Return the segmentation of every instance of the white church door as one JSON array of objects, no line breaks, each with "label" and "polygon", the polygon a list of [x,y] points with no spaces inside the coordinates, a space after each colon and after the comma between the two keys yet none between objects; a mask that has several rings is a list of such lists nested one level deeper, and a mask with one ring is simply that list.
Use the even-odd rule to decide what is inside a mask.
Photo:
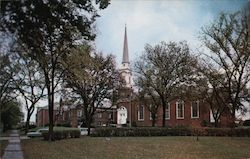
[{"label": "white church door", "polygon": [[117,124],[126,124],[127,122],[127,109],[126,108],[122,106],[123,107],[120,107],[117,111]]}]

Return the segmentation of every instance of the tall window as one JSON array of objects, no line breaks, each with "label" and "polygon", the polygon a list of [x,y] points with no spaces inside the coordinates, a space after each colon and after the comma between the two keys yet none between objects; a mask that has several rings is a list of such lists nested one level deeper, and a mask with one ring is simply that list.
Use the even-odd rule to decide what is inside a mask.
[{"label": "tall window", "polygon": [[138,109],[138,121],[140,121],[144,120],[144,106],[139,106]]},{"label": "tall window", "polygon": [[176,103],[176,115],[177,119],[184,119],[184,101],[182,100],[178,100]]},{"label": "tall window", "polygon": [[199,101],[193,101],[191,105],[191,118],[199,118]]},{"label": "tall window", "polygon": [[150,110],[150,120],[152,120],[152,109],[151,111],[152,105],[150,104],[149,108],[150,108],[149,112]]},{"label": "tall window", "polygon": [[165,119],[170,119],[170,103],[168,103],[165,110]]},{"label": "tall window", "polygon": [[77,110],[77,117],[81,117],[82,115],[82,110]]},{"label": "tall window", "polygon": [[102,113],[100,113],[102,112],[98,113],[98,118],[102,118]]},{"label": "tall window", "polygon": [[113,112],[109,113],[109,119],[113,119],[113,113],[111,113]]}]

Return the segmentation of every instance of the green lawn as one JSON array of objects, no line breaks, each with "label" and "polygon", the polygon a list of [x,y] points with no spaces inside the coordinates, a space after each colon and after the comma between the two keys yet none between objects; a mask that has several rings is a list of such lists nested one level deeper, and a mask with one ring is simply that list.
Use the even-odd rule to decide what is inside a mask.
[{"label": "green lawn", "polygon": [[181,158],[190,159],[202,158],[217,159],[250,159],[250,138],[210,137],[200,137],[198,142],[195,137],[112,137],[109,141],[101,137],[83,137],[79,139],[70,139],[52,142],[52,143],[39,139],[27,140],[22,140],[22,147],[24,151],[25,159],[48,159],[46,158],[55,159],[125,159],[153,159],[166,158],[183,159]]},{"label": "green lawn", "polygon": [[6,148],[8,144],[8,140],[0,140],[0,158],[3,156],[5,148]]}]

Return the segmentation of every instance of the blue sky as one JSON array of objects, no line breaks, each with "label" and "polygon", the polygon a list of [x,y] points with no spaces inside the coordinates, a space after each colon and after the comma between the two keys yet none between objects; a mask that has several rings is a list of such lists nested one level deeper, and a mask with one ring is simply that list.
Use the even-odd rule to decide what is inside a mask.
[{"label": "blue sky", "polygon": [[143,52],[145,44],[148,43],[154,45],[162,41],[179,41],[186,40],[193,51],[202,46],[198,39],[198,35],[202,26],[210,24],[220,12],[234,12],[241,9],[249,0],[111,0],[111,4],[106,9],[99,12],[101,16],[97,21],[97,25],[98,33],[95,44],[97,49],[105,54],[111,54],[115,55],[118,66],[120,65],[122,58],[122,54],[125,22],[127,26],[129,55],[132,62],[136,60]]}]

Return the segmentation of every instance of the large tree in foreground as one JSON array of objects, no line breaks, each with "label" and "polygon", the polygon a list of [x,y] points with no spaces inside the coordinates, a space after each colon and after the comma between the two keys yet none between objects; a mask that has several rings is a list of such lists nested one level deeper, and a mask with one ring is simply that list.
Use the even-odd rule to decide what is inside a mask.
[{"label": "large tree in foreground", "polygon": [[[71,54],[69,55],[65,61],[64,65],[66,69],[65,76],[66,87],[70,89],[74,94],[75,99],[79,102],[76,104],[80,105],[83,110],[83,122],[87,125],[88,129],[88,136],[90,133],[90,126],[93,121],[93,117],[97,109],[102,107],[109,108],[115,103],[116,95],[117,95],[119,74],[115,67],[114,58],[110,55],[105,57],[102,55],[95,52],[91,47],[85,45],[73,50]],[[110,105],[104,105],[105,101],[109,101]]]},{"label": "large tree in foreground", "polygon": [[[188,45],[184,42],[177,43],[173,42],[166,43],[161,41],[161,43],[156,45],[157,46],[146,45],[144,53],[141,57],[139,61],[137,61],[135,65],[135,69],[137,77],[137,85],[141,91],[147,91],[144,93],[152,98],[155,96],[159,98],[161,102],[162,110],[163,114],[162,121],[162,126],[165,126],[165,110],[168,103],[174,98],[175,98],[183,93],[178,89],[184,86],[188,86],[192,84],[193,79],[195,78],[194,73],[194,66],[196,65],[196,61],[194,57],[190,53]],[[153,104],[156,105],[157,103]]]},{"label": "large tree in foreground", "polygon": [[43,0],[36,1],[30,0],[22,0],[18,1],[5,1],[1,2],[0,32],[1,31],[8,33],[15,37],[19,44],[29,50],[29,55],[33,60],[37,61],[44,75],[46,90],[48,94],[49,120],[49,141],[53,140],[53,124],[54,95],[63,73],[61,69],[61,61],[63,56],[68,53],[71,48],[85,40],[92,40],[95,38],[95,34],[93,30],[93,25],[98,15],[97,13],[98,9],[103,9],[107,7],[109,3],[109,0],[96,0],[95,2],[91,0],[85,0],[81,1],[77,0],[64,0],[66,1],[56,0],[51,1]]},{"label": "large tree in foreground", "polygon": [[247,90],[250,80],[250,42],[249,21],[249,17],[247,17],[245,13],[240,13],[228,14],[222,13],[212,24],[202,29],[202,34],[201,38],[205,46],[209,49],[210,53],[205,56],[209,57],[212,61],[212,63],[224,78],[219,78],[210,76],[210,78],[213,78],[219,82],[219,84],[227,94],[227,106],[230,110],[232,119],[235,119],[235,114],[236,110],[240,110],[244,109],[243,101],[249,101],[249,94]]}]

